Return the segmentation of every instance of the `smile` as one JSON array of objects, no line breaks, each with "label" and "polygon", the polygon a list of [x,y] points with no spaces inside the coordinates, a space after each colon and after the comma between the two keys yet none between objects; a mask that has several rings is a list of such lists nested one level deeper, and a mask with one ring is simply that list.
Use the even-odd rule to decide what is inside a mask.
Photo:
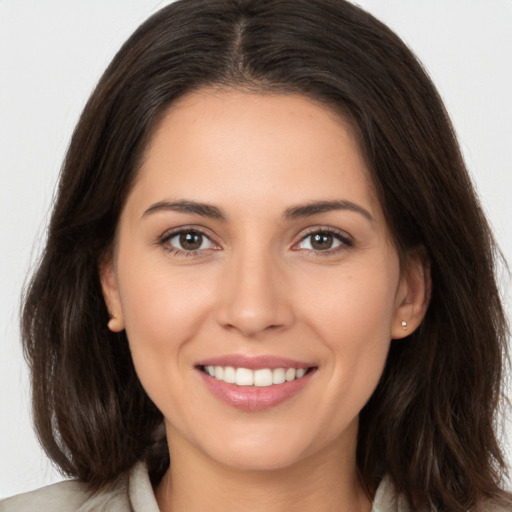
[{"label": "smile", "polygon": [[239,386],[267,387],[293,381],[302,378],[307,373],[308,369],[304,368],[263,368],[255,370],[241,367],[237,368],[230,366],[218,366],[208,365],[202,367],[202,371],[214,379]]},{"label": "smile", "polygon": [[262,411],[279,405],[290,400],[301,393],[304,388],[308,387],[318,372],[318,367],[314,362],[298,361],[286,358],[271,356],[265,356],[249,357],[241,355],[225,355],[200,361],[194,366],[206,387],[216,398],[231,407],[249,412]]}]

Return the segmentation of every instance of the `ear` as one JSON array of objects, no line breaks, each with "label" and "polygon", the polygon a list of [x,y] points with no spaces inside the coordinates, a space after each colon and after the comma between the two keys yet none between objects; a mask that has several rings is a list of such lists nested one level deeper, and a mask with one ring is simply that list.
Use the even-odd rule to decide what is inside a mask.
[{"label": "ear", "polygon": [[118,288],[113,255],[110,254],[102,259],[99,264],[99,272],[103,295],[109,314],[108,328],[113,332],[121,332],[124,328],[124,321],[121,302]]},{"label": "ear", "polygon": [[391,339],[397,339],[404,338],[416,330],[421,323],[427,311],[431,295],[431,286],[430,264],[425,249],[422,247],[410,251],[407,255],[403,267],[401,279],[397,295],[395,311],[393,317],[391,333]]}]

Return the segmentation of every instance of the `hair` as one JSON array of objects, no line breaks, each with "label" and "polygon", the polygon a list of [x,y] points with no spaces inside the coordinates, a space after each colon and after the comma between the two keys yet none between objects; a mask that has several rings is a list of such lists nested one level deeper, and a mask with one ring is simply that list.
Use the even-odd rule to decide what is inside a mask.
[{"label": "hair", "polygon": [[154,129],[170,105],[185,94],[207,87],[238,88],[272,94],[298,94],[319,101],[347,117],[355,130],[399,255],[421,248],[429,262],[432,284],[430,305],[421,327],[405,339],[392,341],[385,370],[375,392],[360,414],[357,461],[360,478],[371,496],[385,473],[390,475],[398,491],[404,493],[414,509],[467,511],[487,499],[505,501],[508,495],[500,489],[506,469],[495,431],[508,329],[494,275],[497,249],[469,178],[452,127],[438,93],[415,56],[392,31],[365,11],[343,0],[180,0],[160,10],[136,30],[109,65],[89,100],[76,127],[62,169],[45,251],[26,293],[22,322],[24,349],[32,371],[34,419],[39,438],[49,457],[68,475],[72,475],[99,489],[143,459],[157,482],[169,464],[161,413],[146,395],[135,372],[125,333],[112,333],[107,329],[108,314],[102,295],[98,266],[112,246],[119,217]]}]

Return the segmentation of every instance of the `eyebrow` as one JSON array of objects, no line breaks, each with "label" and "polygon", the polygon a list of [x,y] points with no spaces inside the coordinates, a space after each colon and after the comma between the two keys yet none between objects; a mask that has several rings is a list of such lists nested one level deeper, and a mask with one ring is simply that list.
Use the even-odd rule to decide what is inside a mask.
[{"label": "eyebrow", "polygon": [[345,200],[336,200],[332,201],[325,201],[311,202],[306,204],[293,206],[287,209],[284,214],[284,218],[288,220],[311,216],[322,213],[340,210],[349,210],[360,214],[370,222],[374,222],[374,218],[369,211],[355,203]]},{"label": "eyebrow", "polygon": [[[360,214],[372,223],[374,219],[370,212],[355,203],[345,200],[335,200],[333,201],[319,201],[293,206],[286,209],[283,215],[284,220],[290,220],[313,216],[317,214],[333,211],[344,210],[352,211]],[[142,216],[143,218],[155,213],[163,211],[173,211],[198,215],[204,217],[219,220],[226,220],[226,216],[221,209],[213,205],[188,200],[172,201],[167,201],[163,200],[155,203],[145,210]]]},{"label": "eyebrow", "polygon": [[155,213],[163,211],[173,211],[194,214],[213,219],[220,220],[226,220],[226,217],[222,211],[222,210],[215,206],[204,203],[194,202],[196,201],[181,200],[179,201],[160,201],[152,205],[147,209],[145,211],[142,216],[143,218]]}]

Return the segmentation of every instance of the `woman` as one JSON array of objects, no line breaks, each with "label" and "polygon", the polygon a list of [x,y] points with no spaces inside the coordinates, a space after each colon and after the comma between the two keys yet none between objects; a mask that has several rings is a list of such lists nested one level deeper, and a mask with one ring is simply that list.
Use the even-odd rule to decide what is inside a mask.
[{"label": "woman", "polygon": [[116,56],[87,104],[68,151],[43,259],[27,294],[24,315],[24,339],[33,374],[35,420],[44,448],[65,473],[79,479],[3,502],[1,510],[47,509],[188,511],[208,509],[281,510],[491,510],[510,505],[510,497],[499,488],[504,464],[492,425],[498,401],[506,327],[493,272],[494,243],[468,177],[446,113],[433,86],[405,45],[383,25],[353,5],[340,1],[185,1],[167,6],[137,30]]}]

